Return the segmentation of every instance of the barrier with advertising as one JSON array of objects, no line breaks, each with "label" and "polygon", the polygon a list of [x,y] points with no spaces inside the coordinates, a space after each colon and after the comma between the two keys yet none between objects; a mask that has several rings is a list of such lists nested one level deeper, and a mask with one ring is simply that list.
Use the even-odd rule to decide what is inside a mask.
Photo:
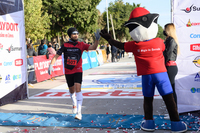
[{"label": "barrier with advertising", "polygon": [[88,52],[86,52],[84,51],[82,55],[82,67],[83,71],[91,68],[90,61],[88,56]]},{"label": "barrier with advertising", "polygon": [[98,66],[98,62],[97,55],[96,51],[89,51],[88,53],[87,51],[89,58],[91,68],[97,67]]},{"label": "barrier with advertising", "polygon": [[18,100],[24,99],[28,97],[27,90],[27,75],[26,56],[25,37],[24,16],[23,5],[22,0],[8,1],[6,0],[0,3],[0,9],[0,61],[0,105],[2,105],[15,102]]},{"label": "barrier with advertising", "polygon": [[57,76],[63,75],[64,73],[63,74],[63,69],[62,56],[59,56],[57,60],[53,66],[54,71],[53,71],[51,75],[48,74],[48,70],[51,59],[55,56],[53,55],[49,55],[49,59],[47,59],[45,55],[41,55],[43,56],[35,56],[33,57],[34,63],[35,72],[36,76],[37,82],[40,82],[51,78]]},{"label": "barrier with advertising", "polygon": [[[50,62],[54,55],[49,55],[49,59],[47,59],[45,55],[43,56],[35,56],[31,58],[28,58],[27,60],[28,70],[27,68],[28,74],[28,80],[30,84],[33,81],[35,81],[35,76],[38,83],[39,82],[52,78],[50,77],[52,77],[64,75],[64,58],[63,60],[64,56],[63,55],[59,57],[53,67],[54,67],[54,73],[53,71],[52,75],[48,75],[48,69]],[[82,55],[82,67],[83,71],[89,69],[93,67],[97,67],[98,65],[98,58],[96,52],[97,51],[92,51],[86,52],[84,51]],[[33,68],[35,69],[32,69]]]},{"label": "barrier with advertising", "polygon": [[191,111],[200,110],[200,56],[200,9],[200,1],[194,0],[187,1],[185,0],[174,0],[173,3],[173,11],[174,9],[173,15],[174,25],[175,23],[180,49],[180,53],[178,56],[177,61],[178,69],[178,73],[176,77],[176,84],[175,82],[178,104],[178,109],[180,113],[183,112],[187,112]]}]

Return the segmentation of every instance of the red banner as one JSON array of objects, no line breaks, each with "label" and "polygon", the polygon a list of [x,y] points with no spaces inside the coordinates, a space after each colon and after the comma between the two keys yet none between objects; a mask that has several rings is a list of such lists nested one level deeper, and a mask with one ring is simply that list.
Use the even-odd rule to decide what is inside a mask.
[{"label": "red banner", "polygon": [[47,59],[45,55],[41,55],[43,56],[33,56],[34,63],[34,67],[36,76],[37,82],[40,82],[51,78],[57,76],[59,76],[65,74],[63,73],[63,69],[62,56],[59,57],[56,62],[53,66],[54,71],[50,76],[48,73],[48,68],[52,58],[55,56],[53,55],[49,55],[49,59]]}]

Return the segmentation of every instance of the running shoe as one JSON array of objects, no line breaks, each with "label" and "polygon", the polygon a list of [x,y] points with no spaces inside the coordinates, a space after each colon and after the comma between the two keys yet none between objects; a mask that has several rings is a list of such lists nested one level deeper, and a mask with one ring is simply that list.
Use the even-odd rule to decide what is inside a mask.
[{"label": "running shoe", "polygon": [[75,119],[82,120],[82,114],[81,113],[77,113],[75,117]]},{"label": "running shoe", "polygon": [[164,114],[164,119],[169,120],[170,120],[169,114]]}]

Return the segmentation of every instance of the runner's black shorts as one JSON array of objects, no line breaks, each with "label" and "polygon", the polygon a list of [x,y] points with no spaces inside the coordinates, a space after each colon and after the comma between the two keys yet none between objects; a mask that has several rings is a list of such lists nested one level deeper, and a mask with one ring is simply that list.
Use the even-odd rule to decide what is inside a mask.
[{"label": "runner's black shorts", "polygon": [[82,81],[82,72],[78,72],[80,73],[69,74],[65,74],[66,81],[68,85],[68,87],[70,87],[74,86],[74,83],[80,83],[81,85]]}]

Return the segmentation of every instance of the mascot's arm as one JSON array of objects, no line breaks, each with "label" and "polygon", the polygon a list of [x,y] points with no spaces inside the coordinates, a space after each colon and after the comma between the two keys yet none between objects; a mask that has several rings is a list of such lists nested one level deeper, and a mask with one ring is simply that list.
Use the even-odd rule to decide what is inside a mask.
[{"label": "mascot's arm", "polygon": [[117,41],[111,38],[110,40],[109,38],[109,42],[108,40],[109,44],[110,44],[120,49],[123,49],[124,51],[124,43]]},{"label": "mascot's arm", "polygon": [[104,39],[108,41],[109,44],[114,46],[120,49],[124,49],[124,43],[114,40],[110,34],[108,33],[106,29],[102,30],[101,30],[100,34]]}]

